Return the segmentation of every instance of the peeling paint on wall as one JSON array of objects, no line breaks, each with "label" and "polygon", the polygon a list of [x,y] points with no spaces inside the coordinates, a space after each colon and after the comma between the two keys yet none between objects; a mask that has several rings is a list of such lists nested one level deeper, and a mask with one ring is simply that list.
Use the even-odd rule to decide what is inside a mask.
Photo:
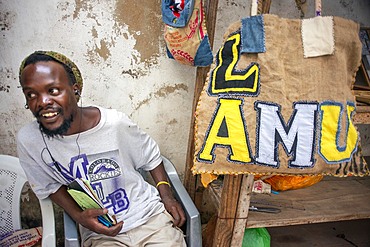
[{"label": "peeling paint on wall", "polygon": [[98,38],[98,34],[97,31],[95,27],[93,27],[91,31],[92,37],[97,38]]},{"label": "peeling paint on wall", "polygon": [[137,69],[129,69],[127,70],[123,70],[121,74],[125,74],[129,75],[133,78],[136,79],[140,77],[140,76],[144,76],[146,74],[143,70]]},{"label": "peeling paint on wall", "polygon": [[135,108],[134,109],[135,112],[137,110],[144,105],[148,105],[150,101],[154,98],[161,98],[166,97],[170,94],[180,91],[188,91],[188,86],[184,84],[174,84],[176,85],[167,86],[163,87],[158,90],[154,92],[149,94],[147,98],[139,102]]},{"label": "peeling paint on wall", "polygon": [[110,53],[109,47],[110,45],[109,43],[103,40],[100,40],[100,48],[96,46],[95,50],[99,55],[101,57],[106,61],[111,54]]},{"label": "peeling paint on wall", "polygon": [[3,11],[3,9],[0,13],[0,30],[3,31],[7,31],[11,29],[13,23],[16,16],[16,14],[12,12],[8,11],[1,12]]},{"label": "peeling paint on wall", "polygon": [[7,68],[0,68],[0,92],[4,92],[9,93],[11,88],[11,86],[6,83],[11,82],[17,80],[17,78],[14,74],[12,70]]},{"label": "peeling paint on wall", "polygon": [[115,20],[121,25],[127,25],[136,39],[135,49],[141,54],[141,61],[146,63],[147,67],[151,64],[157,64],[158,62],[160,44],[158,43],[162,40],[162,24],[161,15],[157,15],[154,13],[160,13],[160,6],[161,2],[159,0],[153,1],[145,1],[145,9],[143,6],[144,3],[140,1],[120,1],[116,1]]},{"label": "peeling paint on wall", "polygon": [[68,18],[72,15],[68,13],[70,12],[67,12],[68,9],[70,5],[70,2],[66,1],[67,2],[59,2],[57,6],[57,8],[63,12],[63,13],[67,13],[68,14],[64,14],[62,17],[63,22],[64,21],[68,19]]},{"label": "peeling paint on wall", "polygon": [[182,91],[182,90],[187,92],[188,90],[188,89],[187,85],[183,84],[174,84],[176,85],[166,86],[161,88],[154,93],[155,96],[159,98],[163,97],[167,97],[166,96],[177,91]]},{"label": "peeling paint on wall", "polygon": [[[106,3],[98,1],[79,0],[75,0],[75,4],[73,14],[73,20],[79,20],[87,26],[92,25],[90,31],[92,39],[87,45],[87,56],[89,57],[89,61],[94,64],[99,61],[99,57],[106,61],[111,55],[111,49],[115,44],[115,39],[120,33],[114,33],[114,28],[112,27],[107,28],[102,31],[102,23],[108,23],[113,18],[102,19],[103,15],[108,14],[103,11],[96,11],[104,6],[104,11],[109,10],[110,3]],[[61,18],[64,19],[69,15],[65,15]],[[111,64],[105,64],[108,66]],[[98,31],[98,26],[100,28]],[[88,21],[90,20],[94,22]]]},{"label": "peeling paint on wall", "polygon": [[90,11],[92,10],[92,6],[87,3],[90,1],[86,0],[75,0],[75,10],[73,14],[73,19],[76,19],[78,16],[81,10]]},{"label": "peeling paint on wall", "polygon": [[[149,69],[155,65],[159,64],[158,59],[163,52],[162,23],[160,12],[160,0],[146,2],[144,7],[141,2],[135,1],[127,1],[119,0],[107,2],[96,0],[75,0],[73,5],[74,9],[63,15],[62,19],[66,20],[73,12],[72,17],[74,22],[78,22],[89,28],[87,32],[92,38],[85,43],[86,47],[86,57],[91,64],[118,69],[121,67],[121,75],[128,75],[134,80],[149,74]],[[112,59],[117,59],[118,53],[121,58],[120,63],[111,63]],[[60,5],[60,9],[67,12],[69,5]]]},{"label": "peeling paint on wall", "polygon": [[6,92],[9,93],[10,86],[8,85],[3,85],[3,82],[0,82],[0,91]]}]

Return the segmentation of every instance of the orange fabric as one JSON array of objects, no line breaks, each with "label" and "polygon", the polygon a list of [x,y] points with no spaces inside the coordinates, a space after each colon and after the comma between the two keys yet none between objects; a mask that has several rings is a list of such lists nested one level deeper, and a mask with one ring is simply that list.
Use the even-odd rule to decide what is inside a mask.
[{"label": "orange fabric", "polygon": [[323,175],[301,176],[285,176],[275,175],[271,177],[263,180],[265,182],[271,185],[271,189],[277,191],[284,191],[288,190],[299,189],[311,186],[319,182],[323,179]]}]

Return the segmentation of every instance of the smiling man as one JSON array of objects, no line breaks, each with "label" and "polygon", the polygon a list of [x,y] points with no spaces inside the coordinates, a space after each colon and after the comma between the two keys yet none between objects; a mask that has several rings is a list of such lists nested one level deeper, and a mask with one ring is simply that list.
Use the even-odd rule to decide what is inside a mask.
[{"label": "smiling man", "polygon": [[[24,66],[21,76],[21,85],[29,108],[39,123],[42,131],[50,137],[64,134],[69,135],[77,132],[80,126],[75,124],[76,129],[70,129],[74,118],[82,116],[77,110],[77,100],[75,95],[79,95],[80,87],[76,82],[74,76],[69,76],[71,72],[68,67],[56,62],[52,62],[51,57],[45,56],[45,61],[41,61],[37,62],[37,59],[42,59],[44,55],[36,55],[31,57]],[[31,61],[32,57],[35,61]],[[50,101],[55,101],[55,105],[54,103]],[[98,116],[98,114],[93,115]]]},{"label": "smiling man", "polygon": [[[40,198],[49,197],[60,206],[79,224],[83,246],[159,246],[186,246],[183,234],[177,227],[184,224],[185,215],[181,206],[173,197],[164,169],[158,146],[152,138],[145,133],[124,114],[115,110],[94,106],[83,107],[78,105],[83,84],[79,69],[70,59],[59,53],[47,51],[37,51],[25,58],[20,67],[20,83],[26,99],[26,108],[31,110],[37,120],[26,125],[19,131],[17,139],[19,159],[34,192]],[[92,209],[82,210],[67,192],[67,185],[76,178],[82,178],[88,180],[104,205],[105,209]],[[108,213],[115,216],[118,224],[108,227],[99,222],[98,216]],[[157,187],[152,186],[145,181],[137,170],[149,170]]]}]

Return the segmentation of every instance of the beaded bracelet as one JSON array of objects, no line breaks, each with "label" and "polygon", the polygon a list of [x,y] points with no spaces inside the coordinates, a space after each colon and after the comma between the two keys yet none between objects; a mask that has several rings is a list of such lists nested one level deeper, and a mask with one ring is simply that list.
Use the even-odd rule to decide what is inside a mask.
[{"label": "beaded bracelet", "polygon": [[160,185],[165,184],[169,186],[170,186],[169,182],[165,181],[159,181],[156,186],[157,187]]}]

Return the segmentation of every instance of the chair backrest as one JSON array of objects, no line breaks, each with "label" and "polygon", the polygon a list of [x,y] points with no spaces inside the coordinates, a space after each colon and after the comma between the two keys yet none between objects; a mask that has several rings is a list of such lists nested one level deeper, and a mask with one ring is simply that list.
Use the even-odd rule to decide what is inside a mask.
[{"label": "chair backrest", "polygon": [[26,183],[27,179],[22,168],[20,167],[18,159],[16,157],[1,155],[0,158],[0,207],[3,212],[0,217],[0,234],[2,235],[13,230],[17,230],[21,228],[20,207],[20,202],[21,192],[24,184]]},{"label": "chair backrest", "polygon": [[[23,187],[27,180],[26,176],[19,162],[18,158],[7,155],[0,155],[0,231],[0,235],[4,234],[11,231],[21,229],[20,205],[21,193]],[[55,246],[56,242],[55,237],[55,226],[53,206],[50,199],[45,199],[39,200],[42,216],[43,231],[42,244],[44,246]]]}]

